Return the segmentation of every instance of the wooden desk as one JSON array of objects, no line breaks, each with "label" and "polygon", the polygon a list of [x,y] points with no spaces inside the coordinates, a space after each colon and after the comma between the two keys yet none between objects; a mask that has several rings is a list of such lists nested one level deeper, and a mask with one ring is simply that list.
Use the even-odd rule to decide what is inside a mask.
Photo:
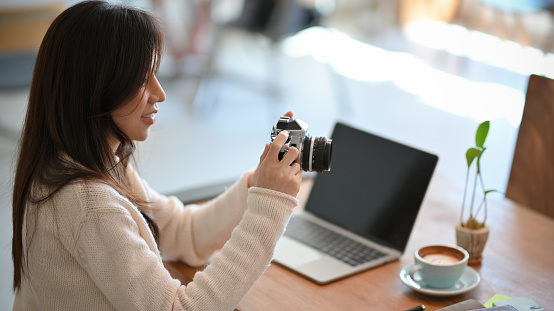
[{"label": "wooden desk", "polygon": [[[547,311],[554,306],[554,220],[503,198],[490,196],[489,205],[489,218],[490,236],[483,255],[484,259],[480,265],[473,267],[481,274],[481,282],[477,288],[465,294],[452,297],[432,297],[417,293],[402,283],[399,277],[400,270],[407,265],[413,263],[413,254],[416,249],[424,245],[434,243],[444,243],[455,244],[455,226],[458,221],[461,196],[460,185],[452,183],[441,175],[435,173],[405,253],[400,260],[324,286],[317,285],[276,264],[272,264],[261,278],[239,305],[238,310],[403,310],[422,304],[429,310],[435,310],[451,304],[471,298],[484,303],[497,293],[513,297],[529,295]],[[181,263],[170,262],[165,264],[172,275],[186,284],[191,280],[198,268],[193,268]],[[305,180],[299,198],[303,205],[312,185],[312,180]]]}]

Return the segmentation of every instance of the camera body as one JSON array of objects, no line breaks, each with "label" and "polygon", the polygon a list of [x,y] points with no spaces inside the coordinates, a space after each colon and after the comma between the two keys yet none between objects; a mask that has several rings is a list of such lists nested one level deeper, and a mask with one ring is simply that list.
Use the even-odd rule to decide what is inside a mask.
[{"label": "camera body", "polygon": [[282,116],[274,127],[271,132],[271,143],[283,129],[289,132],[289,136],[283,147],[279,153],[279,160],[281,160],[290,147],[296,147],[299,151],[298,158],[294,161],[300,164],[302,170],[307,171],[324,172],[330,170],[332,147],[332,140],[317,136],[313,137],[307,133],[308,126],[304,121],[297,119],[293,119],[287,116]]}]

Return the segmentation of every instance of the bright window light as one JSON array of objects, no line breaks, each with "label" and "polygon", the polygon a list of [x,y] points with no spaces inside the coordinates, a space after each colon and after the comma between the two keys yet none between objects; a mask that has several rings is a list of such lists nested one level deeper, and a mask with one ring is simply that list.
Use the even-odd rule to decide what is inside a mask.
[{"label": "bright window light", "polygon": [[421,45],[440,50],[446,51],[452,54],[465,57],[497,67],[502,68],[525,75],[538,74],[550,76],[554,77],[553,67],[547,65],[548,59],[553,54],[546,54],[538,49],[531,47],[525,47],[515,42],[503,40],[497,37],[480,32],[469,30],[461,26],[449,24],[438,21],[420,21],[408,24],[405,28],[404,33],[409,40]]},{"label": "bright window light", "polygon": [[[315,27],[306,30],[286,40],[283,45],[284,53],[291,57],[301,57],[310,56],[319,61],[328,64],[339,74],[351,79],[373,83],[390,81],[403,90],[419,97],[423,103],[454,114],[468,117],[478,120],[505,118],[514,126],[519,126],[525,97],[522,91],[497,83],[474,81],[446,72],[435,69],[413,55],[408,53],[392,52],[358,41],[339,31]],[[521,73],[545,73],[546,64],[554,64],[554,55],[545,55],[535,49],[525,48],[509,42],[504,42],[486,34],[470,32],[458,26],[441,25],[427,28],[413,28],[430,26],[424,23],[407,29],[408,38],[420,44],[439,50],[446,50],[456,55],[462,55],[481,62],[486,61],[495,66],[500,66]],[[517,64],[515,60],[524,58],[530,61]]]}]

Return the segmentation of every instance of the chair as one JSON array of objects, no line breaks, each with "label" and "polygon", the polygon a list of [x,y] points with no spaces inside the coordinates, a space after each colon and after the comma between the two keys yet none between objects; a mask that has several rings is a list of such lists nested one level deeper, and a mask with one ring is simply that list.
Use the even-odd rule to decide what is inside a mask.
[{"label": "chair", "polygon": [[518,203],[554,218],[554,80],[543,76],[531,75],[529,81],[526,94],[525,105],[517,139],[513,159],[511,171],[506,192],[506,197]]},{"label": "chair", "polygon": [[[183,53],[179,55],[172,55],[177,65],[172,68],[176,72],[169,78],[194,78],[197,83],[190,106],[205,113],[214,106],[221,88],[221,80],[226,80],[230,82],[267,93],[268,97],[278,99],[280,94],[280,89],[277,85],[280,73],[279,54],[278,47],[282,39],[310,26],[319,24],[320,16],[314,6],[306,5],[297,0],[240,0],[238,9],[222,13],[221,7],[225,7],[227,11],[231,8],[223,6],[225,1],[210,3],[206,1],[205,6],[188,5],[197,17],[199,22],[204,23],[203,29],[198,28],[193,24],[192,28],[203,30],[205,43],[201,54]],[[217,60],[222,49],[224,40],[228,30],[234,30],[249,34],[253,38],[263,38],[268,45],[266,63],[267,67],[265,81],[251,78],[245,75],[225,74],[217,69]],[[162,0],[157,0],[153,2],[167,26],[179,24],[180,20],[178,16],[168,14],[170,3]],[[195,67],[200,69],[192,75],[183,72],[185,67],[181,62],[189,56],[201,56],[200,62],[195,62]],[[190,35],[188,40],[176,41],[171,38],[180,36],[172,33],[168,26],[167,33],[169,46],[186,45],[195,46],[194,34]]]},{"label": "chair", "polygon": [[[323,17],[314,6],[314,4],[309,2],[303,3],[297,0],[243,0],[242,9],[235,20],[225,23],[216,23],[215,53],[221,49],[223,36],[222,33],[227,29],[238,29],[250,34],[256,36],[266,39],[268,46],[268,56],[266,59],[267,64],[266,90],[267,94],[276,98],[280,98],[281,89],[277,84],[281,74],[279,59],[280,57],[279,46],[283,39],[309,27],[319,25]],[[209,71],[213,71],[213,66]],[[250,83],[247,79],[245,82]]]}]

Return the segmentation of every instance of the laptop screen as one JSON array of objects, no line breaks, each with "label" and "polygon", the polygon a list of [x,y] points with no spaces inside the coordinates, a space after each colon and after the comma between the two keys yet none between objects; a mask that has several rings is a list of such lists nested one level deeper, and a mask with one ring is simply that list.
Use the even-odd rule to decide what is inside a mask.
[{"label": "laptop screen", "polygon": [[359,235],[402,252],[404,251],[428,186],[438,160],[437,156],[345,125],[337,122],[332,136],[333,142],[331,170],[317,175],[305,209],[313,214]]}]

